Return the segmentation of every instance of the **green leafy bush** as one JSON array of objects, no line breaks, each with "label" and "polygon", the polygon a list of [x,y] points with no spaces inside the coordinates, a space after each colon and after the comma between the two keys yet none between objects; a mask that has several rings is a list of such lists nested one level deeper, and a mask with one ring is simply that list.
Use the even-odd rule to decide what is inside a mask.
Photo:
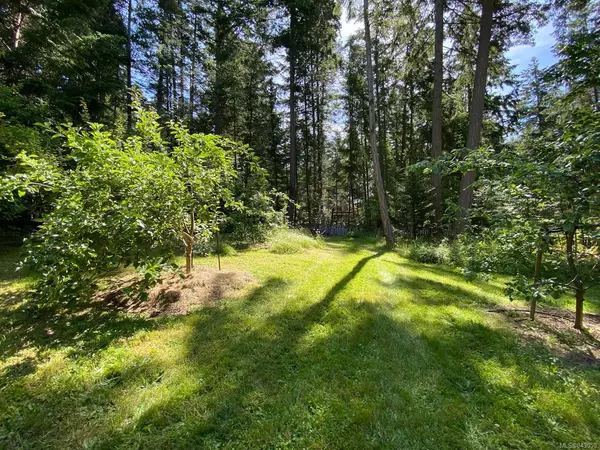
[{"label": "green leafy bush", "polygon": [[234,245],[239,246],[256,244],[266,242],[275,229],[279,229],[285,226],[286,222],[286,213],[285,209],[277,209],[277,203],[287,204],[287,196],[274,192],[267,193],[263,191],[266,187],[266,180],[258,180],[254,183],[260,183],[259,189],[264,189],[250,193],[242,192],[238,197],[243,204],[243,207],[230,213],[224,226],[225,231],[229,232],[230,239]]},{"label": "green leafy bush", "polygon": [[229,244],[220,244],[218,250],[217,248],[215,252],[220,254],[222,256],[234,256],[238,253],[237,252],[234,247]]},{"label": "green leafy bush", "polygon": [[452,241],[445,239],[439,242],[416,241],[408,246],[408,257],[418,262],[430,264],[443,264],[457,267],[468,278],[476,277],[494,272],[513,275],[519,273],[527,273],[533,270],[532,262],[535,254],[535,239],[521,229],[510,231],[504,230],[494,232],[490,230],[477,236],[469,235],[462,235]]},{"label": "green leafy bush", "polygon": [[528,301],[534,300],[538,301],[545,300],[550,297],[554,299],[557,299],[567,291],[567,288],[559,283],[555,278],[550,278],[542,280],[538,282],[533,282],[527,277],[519,274],[506,284],[505,293],[511,301],[517,298],[522,298]]},{"label": "green leafy bush", "polygon": [[216,240],[214,239],[208,242],[199,242],[195,244],[194,249],[194,255],[199,256],[205,257],[214,254],[216,255],[217,253],[223,256],[233,256],[237,254],[237,250],[230,244],[221,242],[217,248]]},{"label": "green leafy bush", "polygon": [[[42,277],[36,288],[45,300],[71,299],[88,293],[96,278],[120,266],[132,266],[137,267],[166,263],[180,239],[180,230],[177,224],[185,215],[185,185],[177,178],[175,161],[164,152],[147,152],[142,139],[132,138],[120,145],[98,124],[91,124],[91,131],[82,131],[69,126],[62,126],[57,133],[71,152],[64,164],[57,166],[49,185],[55,196],[50,213],[46,215],[40,229],[28,242],[29,252],[26,263],[39,271]],[[34,167],[23,180],[28,191],[38,189],[35,181],[47,173],[44,165]],[[21,155],[21,160],[26,161],[29,156]]]},{"label": "green leafy bush", "polygon": [[[14,176],[16,157],[19,153],[26,151],[37,154],[47,153],[47,138],[37,129],[14,123],[6,119],[4,113],[0,112],[0,177]],[[0,189],[0,227],[4,228],[23,218],[33,218],[43,212],[47,202],[40,196],[27,196],[25,191],[21,189],[18,193],[17,198],[11,199],[6,197],[6,189],[10,189],[9,184],[1,184]],[[0,86],[0,111],[5,111],[5,104],[4,99],[5,87]]]},{"label": "green leafy bush", "polygon": [[187,262],[191,261],[191,250],[196,243],[209,243],[225,212],[244,207],[233,195],[237,173],[233,166],[234,153],[255,172],[261,171],[247,148],[219,136],[192,134],[181,124],[170,124],[173,145],[169,148],[163,140],[157,114],[137,108],[137,134],[124,140],[117,139],[98,124],[90,124],[88,131],[64,124],[56,130],[55,138],[60,140],[65,150],[63,159],[21,152],[18,156],[20,170],[2,179],[0,197],[13,201],[23,195],[44,192],[52,192],[52,211],[45,216],[39,230],[28,242],[29,252],[25,263],[40,272],[41,278],[36,290],[46,302],[79,298],[89,293],[98,278],[119,267],[133,266],[144,275],[144,290],[159,281],[161,270],[167,267],[176,249],[185,242]]},{"label": "green leafy bush", "polygon": [[446,243],[436,244],[438,243],[416,242],[409,246],[409,258],[421,263],[428,264],[448,264],[451,262],[450,255],[450,249]]},{"label": "green leafy bush", "polygon": [[194,244],[193,251],[194,255],[204,257],[208,256],[215,251],[216,246],[214,242],[201,241]]}]

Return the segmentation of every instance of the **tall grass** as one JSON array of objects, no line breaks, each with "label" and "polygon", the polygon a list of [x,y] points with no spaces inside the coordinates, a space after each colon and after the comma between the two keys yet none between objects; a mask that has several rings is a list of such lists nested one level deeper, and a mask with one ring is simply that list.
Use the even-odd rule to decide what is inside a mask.
[{"label": "tall grass", "polygon": [[319,248],[323,246],[323,239],[319,236],[313,237],[307,230],[289,229],[280,229],[270,237],[267,243],[269,249],[272,253],[281,254],[289,254],[298,253],[307,249],[315,248]]}]

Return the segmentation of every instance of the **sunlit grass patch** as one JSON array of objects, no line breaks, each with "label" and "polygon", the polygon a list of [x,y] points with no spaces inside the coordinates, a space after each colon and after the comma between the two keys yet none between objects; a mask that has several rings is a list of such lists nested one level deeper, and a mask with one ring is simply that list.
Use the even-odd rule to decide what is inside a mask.
[{"label": "sunlit grass patch", "polygon": [[[386,448],[551,448],[552,442],[596,442],[600,431],[600,374],[595,366],[578,365],[552,353],[552,348],[516,335],[504,316],[486,312],[487,307],[505,302],[501,279],[468,281],[448,267],[418,264],[379,246],[373,240],[335,239],[293,254],[273,253],[267,248],[242,251],[221,258],[224,269],[250,272],[257,281],[245,289],[243,295],[202,308],[185,317],[151,320],[80,311],[75,317],[52,318],[31,316],[2,304],[6,327],[0,343],[0,447],[17,448]],[[217,267],[215,255],[196,259],[196,266]]]}]

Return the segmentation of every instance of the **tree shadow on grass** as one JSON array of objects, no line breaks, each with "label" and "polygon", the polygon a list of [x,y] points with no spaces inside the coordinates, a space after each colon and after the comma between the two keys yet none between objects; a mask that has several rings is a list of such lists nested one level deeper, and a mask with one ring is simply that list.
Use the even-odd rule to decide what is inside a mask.
[{"label": "tree shadow on grass", "polygon": [[[386,251],[380,251],[362,259],[324,295],[321,300],[304,309],[286,309],[280,313],[268,317],[260,328],[249,330],[240,329],[239,313],[245,314],[260,304],[280,296],[285,282],[278,278],[271,278],[246,298],[242,311],[226,308],[207,308],[198,313],[193,335],[189,339],[188,352],[190,364],[199,374],[200,379],[208,377],[216,383],[211,388],[215,395],[213,407],[206,414],[208,418],[200,423],[189,424],[193,432],[193,439],[184,445],[203,445],[212,440],[228,439],[227,435],[248,427],[243,423],[246,419],[248,395],[255,392],[267,401],[271,394],[279,390],[293,374],[305,367],[306,358],[298,355],[297,347],[312,325],[325,321],[330,305],[338,295],[360,272],[368,262],[382,255]],[[165,415],[171,416],[176,411],[183,415],[191,403],[178,401],[157,406],[143,414],[136,427],[156,427],[164,424]],[[178,434],[169,438],[178,441],[184,437]],[[207,395],[207,402],[212,403],[212,392]],[[228,429],[232,424],[236,424],[235,429]],[[183,434],[192,433],[187,428]],[[118,445],[115,440],[109,445]]]},{"label": "tree shadow on grass", "polygon": [[[529,445],[533,448],[541,448],[551,441],[562,442],[568,436],[573,437],[571,426],[583,422],[587,439],[600,429],[590,403],[577,402],[581,416],[557,425],[560,413],[545,411],[541,404],[532,404],[529,390],[542,389],[550,395],[563,392],[564,385],[546,348],[538,344],[523,344],[508,330],[493,329],[481,323],[457,320],[436,323],[417,318],[403,323],[392,317],[385,305],[345,299],[332,305],[344,288],[376,254],[363,259],[316,303],[304,309],[288,309],[267,317],[261,326],[249,330],[239,327],[239,311],[221,309],[202,312],[188,344],[189,365],[203,382],[196,392],[183,400],[175,396],[145,412],[136,424],[136,429],[161,430],[141,435],[130,429],[113,436],[106,444],[126,446],[135,440],[157,448],[176,443],[181,446],[210,448],[220,446],[251,448],[306,447],[339,448],[495,448]],[[247,304],[279,295],[280,280],[269,280],[249,297]],[[203,414],[193,420],[180,420],[201,403]],[[507,370],[512,376],[502,377]]]},{"label": "tree shadow on grass", "polygon": [[448,306],[452,305],[463,308],[472,308],[473,306],[484,307],[493,307],[498,303],[486,295],[479,294],[470,289],[467,289],[458,285],[444,283],[427,278],[413,275],[409,277],[400,276],[390,284],[379,280],[379,284],[385,287],[395,289],[403,289],[411,291],[412,295],[412,302],[416,304],[422,304],[434,306]]},{"label": "tree shadow on grass", "polygon": [[110,306],[97,303],[90,304],[58,305],[42,306],[27,298],[27,292],[12,292],[7,294],[0,294],[0,304],[3,310],[0,316],[0,327],[3,335],[0,341],[0,359],[9,358],[25,348],[34,348],[38,351],[53,349],[68,348],[72,354],[83,354],[96,351],[109,345],[113,340],[130,335],[140,330],[155,327],[158,322],[138,316],[124,314],[114,310]]},{"label": "tree shadow on grass", "polygon": [[[413,275],[409,277],[400,275],[391,283],[386,283],[380,280],[378,284],[389,289],[407,290],[411,292],[410,302],[416,305],[424,305],[436,307],[446,307],[451,306],[465,310],[471,311],[478,308],[482,313],[493,314],[494,309],[486,311],[486,309],[498,307],[498,303],[492,298],[484,294],[479,294],[470,289],[454,284],[448,284]],[[566,364],[585,364],[591,367],[600,365],[600,363],[585,345],[580,345],[586,343],[598,347],[598,341],[594,336],[567,332],[563,329],[545,325],[543,321],[543,316],[535,322],[534,326],[530,326],[526,313],[520,313],[523,317],[516,320],[510,314],[504,318],[508,326],[513,328],[522,338],[531,341],[537,341],[544,347],[550,350],[552,354]],[[586,315],[589,324],[596,319],[596,316]],[[562,345],[555,345],[549,346],[549,342]]]},{"label": "tree shadow on grass", "polygon": [[467,283],[480,284],[485,282],[480,279],[468,280],[465,276],[458,272],[456,268],[444,265],[426,264],[415,262],[410,260],[406,260],[396,264],[401,268],[427,272],[433,274],[447,278],[453,281]]},{"label": "tree shadow on grass", "polygon": [[377,251],[387,252],[388,250],[381,245],[380,239],[375,236],[367,236],[365,237],[326,237],[325,242],[327,247],[341,252],[346,255],[359,253],[367,248],[375,249]]},{"label": "tree shadow on grass", "polygon": [[[0,284],[5,283],[9,288],[0,292],[0,328],[2,335],[0,342],[0,360],[13,356],[21,350],[32,346],[38,351],[69,347],[74,352],[90,352],[104,347],[117,338],[128,335],[154,324],[145,319],[121,314],[101,304],[74,304],[67,307],[59,305],[46,306],[40,305],[29,299],[30,295],[27,291],[28,282],[34,281],[28,277],[31,273],[16,271],[17,265],[23,255],[23,249],[15,246],[8,248],[3,246],[0,250]],[[9,284],[21,280],[28,280],[25,285],[12,289]],[[24,373],[22,365],[20,370],[15,369],[19,373]],[[31,361],[26,365],[31,368]]]},{"label": "tree shadow on grass", "polygon": [[24,269],[20,270],[17,270],[19,264],[25,256],[23,248],[16,245],[11,246],[1,245],[0,248],[0,288],[9,287],[11,283],[21,279],[25,279],[29,276],[33,276],[33,274]]},{"label": "tree shadow on grass", "polygon": [[[122,393],[131,390],[139,390],[154,384],[160,383],[164,368],[147,359],[139,358],[128,359],[116,359],[110,364],[105,364],[101,371],[90,373],[88,379],[78,378],[80,366],[76,369],[66,367],[60,372],[48,373],[44,379],[31,382],[20,381],[4,386],[0,383],[0,415],[2,419],[0,430],[0,448],[90,448],[96,437],[110,430],[109,423],[116,412]],[[76,437],[86,429],[81,439]]]},{"label": "tree shadow on grass", "polygon": [[[101,448],[311,448],[395,448],[418,449],[441,448],[549,448],[552,442],[592,441],[600,431],[600,425],[593,404],[600,398],[591,390],[586,398],[574,395],[569,403],[562,400],[575,391],[564,381],[573,375],[572,368],[557,367],[542,345],[519,342],[508,330],[494,328],[466,319],[441,320],[433,316],[398,318],[387,303],[371,303],[353,299],[351,291],[340,295],[367,263],[383,254],[379,253],[362,259],[319,300],[302,309],[295,304],[271,314],[269,310],[281,300],[286,284],[281,278],[269,278],[243,301],[203,309],[189,318],[194,328],[185,345],[185,378],[194,385],[181,390],[173,383],[166,394],[134,417],[106,426],[113,414],[109,404],[129,391],[141,389],[139,375],[125,377],[130,381],[101,389],[83,406],[75,394],[71,407],[36,430],[36,435],[25,435],[47,446],[49,437],[43,435],[54,421],[76,423],[69,417],[95,405],[102,411],[89,419],[96,429],[95,446]],[[599,377],[583,370],[577,374],[590,382]],[[142,378],[149,378],[154,368],[149,365],[142,369]],[[42,406],[47,413],[53,410],[52,401]],[[435,312],[441,305],[434,303],[426,305]]]},{"label": "tree shadow on grass", "polygon": [[[543,395],[560,395],[564,390],[562,375],[551,362],[540,362],[547,354],[541,345],[528,345],[524,348],[510,332],[490,328],[480,323],[460,322],[434,327],[424,321],[399,323],[377,304],[351,301],[345,304],[346,314],[335,314],[315,305],[302,311],[288,311],[269,317],[261,327],[248,331],[235,331],[229,322],[236,320],[226,311],[210,311],[198,325],[190,343],[189,365],[205,383],[184,400],[176,395],[146,411],[131,429],[114,434],[103,444],[126,447],[135,441],[154,448],[168,448],[172,445],[191,448],[209,448],[221,446],[236,448],[306,448],[312,446],[324,448],[501,448],[516,447],[543,448],[550,442],[564,442],[569,439],[592,439],[600,429],[600,424],[594,415],[593,398],[588,404],[574,399],[579,416],[561,418],[562,405],[551,412],[532,400],[531,391],[543,391]],[[306,342],[306,337],[316,325],[332,329],[324,338]],[[197,407],[204,412],[193,420],[185,419]],[[254,294],[263,295],[271,289],[268,283]],[[236,333],[224,342],[221,336]],[[574,432],[573,425],[584,427]]]}]

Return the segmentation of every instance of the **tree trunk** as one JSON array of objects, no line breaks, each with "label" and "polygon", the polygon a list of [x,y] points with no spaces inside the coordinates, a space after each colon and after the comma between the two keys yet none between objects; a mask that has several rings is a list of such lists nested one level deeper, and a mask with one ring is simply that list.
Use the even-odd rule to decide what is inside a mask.
[{"label": "tree trunk", "polygon": [[407,140],[408,132],[407,134],[408,127],[407,123],[408,121],[408,97],[407,80],[404,80],[403,87],[403,96],[402,119],[401,149],[404,161],[408,161],[409,157],[407,149]]},{"label": "tree trunk", "polygon": [[316,58],[315,67],[311,75],[311,81],[310,85],[311,89],[311,113],[312,135],[312,145],[313,149],[312,162],[312,190],[314,199],[313,208],[313,220],[318,222],[320,207],[318,192],[318,170],[319,148],[317,125],[317,118],[316,111],[319,92],[318,89],[318,84],[314,77],[319,63],[318,58]]},{"label": "tree trunk", "polygon": [[385,166],[383,144],[383,130],[384,128],[382,120],[382,94],[381,81],[382,77],[381,72],[381,67],[379,55],[378,30],[377,21],[375,21],[374,29],[373,50],[373,66],[374,88],[376,119],[376,136],[379,159],[382,175],[382,179],[385,183]]},{"label": "tree trunk", "polygon": [[196,64],[198,40],[197,36],[198,32],[197,20],[198,20],[196,11],[194,12],[193,29],[193,40],[191,58],[190,64],[191,64],[190,74],[189,81],[189,119],[190,125],[193,125],[195,104],[195,91],[196,87],[195,84]]},{"label": "tree trunk", "polygon": [[303,126],[304,146],[305,154],[304,163],[305,177],[306,207],[308,224],[312,226],[312,199],[310,189],[311,180],[310,161],[310,149],[311,151],[310,140],[311,142],[308,126],[309,128],[308,105],[308,93],[309,89],[307,85],[307,81],[305,77],[303,93],[304,97],[304,122]]},{"label": "tree trunk", "polygon": [[162,117],[165,107],[165,103],[164,96],[165,98],[164,89],[164,71],[161,64],[159,68],[156,95],[156,106],[158,114]]},{"label": "tree trunk", "polygon": [[195,214],[192,210],[190,217],[190,233],[188,234],[184,233],[185,250],[186,266],[186,275],[190,275],[193,267],[193,250],[195,242],[194,243],[195,227]]},{"label": "tree trunk", "polygon": [[187,245],[185,250],[186,266],[186,275],[190,274],[192,270],[192,248],[194,248],[190,245]]},{"label": "tree trunk", "polygon": [[175,50],[173,46],[171,49],[170,55],[171,89],[171,95],[172,93],[171,102],[171,110],[174,117],[177,117],[177,108],[178,96],[177,92],[178,88],[177,73],[177,68]]},{"label": "tree trunk", "polygon": [[414,123],[415,101],[414,88],[414,83],[412,78],[412,74],[410,74],[409,99],[409,143],[408,147],[409,155],[409,164],[413,165],[417,163],[417,157],[416,150],[414,144],[414,134],[415,130]]},{"label": "tree trunk", "polygon": [[[276,113],[276,93],[271,79],[269,89],[269,101],[270,123],[270,148],[273,167],[273,172],[272,177],[275,190],[279,192],[279,187],[278,182],[279,178],[278,167],[279,166],[277,153],[278,145],[276,133],[277,131],[278,119]],[[276,209],[279,209],[279,197],[276,201],[277,205]]]},{"label": "tree trunk", "polygon": [[317,120],[318,126],[317,131],[318,135],[317,139],[318,151],[318,165],[317,169],[318,183],[318,196],[319,212],[320,216],[324,212],[323,201],[324,194],[323,192],[324,188],[323,175],[323,162],[325,150],[324,115],[324,104],[326,92],[325,89],[325,85],[322,81],[320,84],[320,94],[317,103]]},{"label": "tree trunk", "polygon": [[295,203],[297,200],[297,159],[296,136],[296,71],[296,51],[295,34],[297,26],[297,13],[296,9],[293,5],[290,9],[290,33],[291,37],[290,41],[289,54],[290,74],[289,79],[290,101],[289,99],[290,117],[289,129],[290,141],[290,168],[289,191],[288,219],[291,224],[295,223],[296,215],[296,208]]},{"label": "tree trunk", "polygon": [[584,295],[585,293],[584,284],[579,275],[576,264],[575,245],[575,240],[576,230],[574,230],[566,233],[566,255],[571,277],[572,277],[576,292],[576,307],[574,328],[581,330],[583,327],[583,317]]},{"label": "tree trunk", "polygon": [[[469,114],[469,127],[467,139],[467,149],[471,150],[475,150],[480,146],[487,78],[491,37],[491,31],[493,20],[494,4],[494,0],[483,0],[482,5],[482,14],[481,18],[477,59],[473,91]],[[473,199],[473,186],[476,176],[475,170],[468,170],[462,177],[460,185],[458,207],[458,215],[456,224],[455,233],[459,234],[463,232],[466,226]]]},{"label": "tree trunk", "polygon": [[574,328],[579,330],[583,329],[584,305],[584,291],[583,286],[579,287],[579,285],[576,292],[576,310],[575,315],[576,313]]},{"label": "tree trunk", "polygon": [[17,11],[16,17],[14,21],[15,25],[13,32],[12,41],[12,50],[16,50],[19,47],[20,43],[23,25],[25,18],[25,14],[21,10],[22,7],[21,2],[18,2]]},{"label": "tree trunk", "polygon": [[369,103],[369,136],[375,182],[378,196],[379,206],[383,229],[387,245],[392,247],[395,243],[395,240],[389,214],[385,190],[383,183],[378,152],[377,147],[375,129],[376,123],[374,94],[373,90],[374,86],[372,56],[372,49],[369,24],[369,0],[363,0],[363,12],[365,32],[365,38],[367,62],[367,75]]},{"label": "tree trunk", "polygon": [[217,4],[215,31],[215,115],[214,124],[215,133],[219,135],[223,134],[223,118],[225,98],[223,79],[224,64],[226,59],[225,38],[225,26],[226,14],[223,0],[219,0]]},{"label": "tree trunk", "polygon": [[127,23],[127,55],[126,78],[127,91],[126,95],[127,127],[128,132],[131,132],[133,127],[132,98],[132,66],[133,62],[132,47],[132,30],[133,0],[128,0]]},{"label": "tree trunk", "polygon": [[[442,117],[443,61],[443,41],[444,37],[443,22],[443,0],[435,0],[435,39],[434,62],[434,83],[432,107],[432,158],[440,158],[442,154]],[[441,223],[443,212],[442,206],[443,202],[441,183],[441,173],[432,173],[432,183],[434,191],[434,206],[436,223]]]},{"label": "tree trunk", "polygon": [[185,47],[182,40],[180,47],[179,58],[179,103],[178,107],[179,111],[179,116],[182,120],[184,118],[185,108],[185,62]]}]

